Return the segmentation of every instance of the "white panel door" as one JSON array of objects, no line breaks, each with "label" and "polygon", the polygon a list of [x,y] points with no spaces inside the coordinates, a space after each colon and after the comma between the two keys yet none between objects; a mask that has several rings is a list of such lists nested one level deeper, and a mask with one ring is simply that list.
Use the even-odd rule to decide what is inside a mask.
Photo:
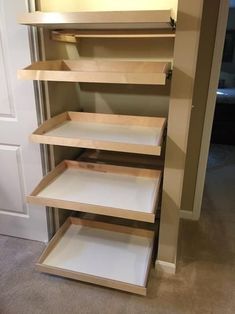
[{"label": "white panel door", "polygon": [[41,207],[30,206],[26,203],[25,196],[30,193],[42,177],[42,167],[39,146],[29,143],[28,136],[37,127],[37,118],[33,87],[33,83],[17,80],[17,69],[23,68],[30,63],[30,52],[29,47],[28,32],[26,27],[18,25],[16,20],[18,15],[27,10],[26,0],[0,0],[0,234],[8,235],[36,240],[44,241],[48,240],[46,209]]}]

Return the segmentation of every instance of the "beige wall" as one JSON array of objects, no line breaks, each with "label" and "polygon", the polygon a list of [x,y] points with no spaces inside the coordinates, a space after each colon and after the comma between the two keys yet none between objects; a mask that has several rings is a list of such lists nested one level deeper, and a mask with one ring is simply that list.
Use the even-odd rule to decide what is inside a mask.
[{"label": "beige wall", "polygon": [[[89,84],[81,84],[81,103],[85,111],[87,111],[126,114],[156,116],[167,116],[168,113],[170,86],[162,87],[117,85]],[[174,41],[172,39],[146,39],[142,40],[136,39],[131,40],[131,46],[129,39],[124,39],[112,40],[114,39],[83,40],[79,48],[79,54],[81,57],[116,58],[120,59],[125,58],[148,59],[157,59],[172,60],[173,56]]]},{"label": "beige wall", "polygon": [[100,11],[123,10],[152,10],[169,9],[169,8],[173,9],[174,17],[177,10],[178,0],[144,0],[146,1],[140,0],[96,0],[68,0],[64,1],[52,0],[40,0],[41,5],[40,9],[43,11],[77,11],[81,10],[86,11]]}]

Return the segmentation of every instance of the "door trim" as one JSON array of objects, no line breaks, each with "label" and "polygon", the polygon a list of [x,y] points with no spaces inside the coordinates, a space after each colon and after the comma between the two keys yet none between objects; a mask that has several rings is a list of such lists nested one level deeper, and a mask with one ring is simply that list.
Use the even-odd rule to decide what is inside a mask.
[{"label": "door trim", "polygon": [[[38,124],[40,125],[45,119],[45,114],[44,101],[42,83],[39,81],[33,81],[34,90],[35,96],[36,109]],[[30,53],[32,62],[40,61],[40,47],[38,33],[36,28],[29,27],[29,37]],[[40,149],[43,175],[44,177],[50,170],[50,165],[49,150],[47,145],[40,145]],[[53,208],[47,207],[46,208],[48,235],[49,241],[55,233],[55,221],[54,212]],[[27,0],[27,8],[28,12],[36,12],[36,0]]]},{"label": "door trim", "polygon": [[211,135],[216,101],[216,95],[215,90],[217,90],[219,79],[222,60],[223,50],[224,43],[227,24],[229,8],[229,0],[221,0],[220,3],[215,42],[212,64],[211,71],[208,93],[204,124],[202,138],[197,177],[195,190],[193,211],[181,211],[181,218],[195,220],[199,220],[201,212],[202,201],[205,181],[206,171],[209,152]]}]

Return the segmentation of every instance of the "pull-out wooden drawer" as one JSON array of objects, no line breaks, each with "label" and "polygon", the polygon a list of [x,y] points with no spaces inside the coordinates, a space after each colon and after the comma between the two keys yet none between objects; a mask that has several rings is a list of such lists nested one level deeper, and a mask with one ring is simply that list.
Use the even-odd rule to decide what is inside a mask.
[{"label": "pull-out wooden drawer", "polygon": [[85,220],[70,217],[52,239],[39,260],[36,266],[38,270],[47,273],[61,276],[125,291],[142,295],[146,295],[146,290],[148,275],[151,264],[151,260],[154,241],[154,232],[135,228]]},{"label": "pull-out wooden drawer", "polygon": [[166,118],[133,116],[76,112],[65,112],[46,121],[31,135],[31,139],[37,143],[76,147],[89,148],[104,150],[117,151],[154,155],[160,155],[163,133],[166,122]]},{"label": "pull-out wooden drawer", "polygon": [[73,161],[64,161],[45,177],[42,180],[35,190],[27,198],[30,203],[54,207],[87,212],[142,221],[151,222],[155,222],[155,212],[158,199],[160,182],[161,182],[161,171],[157,170],[142,169],[138,168],[122,167],[110,165],[89,163]]},{"label": "pull-out wooden drawer", "polygon": [[36,62],[22,70],[18,70],[18,78],[23,79],[47,81],[79,82],[107,83],[128,84],[140,84],[161,85],[165,85],[168,76],[171,69],[171,62],[157,61],[135,61],[123,60],[125,61],[104,59],[81,58],[77,60],[58,60],[42,61]]}]

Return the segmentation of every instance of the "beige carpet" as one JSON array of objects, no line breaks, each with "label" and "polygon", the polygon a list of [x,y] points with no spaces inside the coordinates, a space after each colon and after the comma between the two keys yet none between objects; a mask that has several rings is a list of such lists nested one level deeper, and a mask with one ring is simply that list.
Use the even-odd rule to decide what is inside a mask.
[{"label": "beige carpet", "polygon": [[210,155],[203,204],[202,216],[200,222],[182,221],[180,230],[179,247],[179,262],[177,276],[160,276],[153,270],[150,277],[148,297],[141,297],[100,287],[38,273],[34,271],[34,264],[45,245],[39,243],[15,238],[0,236],[0,314],[93,314],[103,314],[107,313],[118,314],[189,314],[235,314],[235,147],[213,146]]}]

